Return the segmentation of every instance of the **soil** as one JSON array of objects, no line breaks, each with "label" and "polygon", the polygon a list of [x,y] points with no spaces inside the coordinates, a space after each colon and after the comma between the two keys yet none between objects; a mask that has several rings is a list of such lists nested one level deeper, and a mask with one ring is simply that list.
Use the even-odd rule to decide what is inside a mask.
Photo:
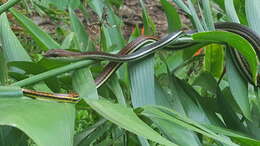
[{"label": "soil", "polygon": [[[117,15],[123,20],[124,25],[123,27],[124,37],[127,38],[129,37],[136,25],[138,25],[140,29],[141,28],[143,27],[142,12],[141,6],[139,0],[124,0],[124,4],[120,7],[118,11],[116,11]],[[160,0],[143,0],[146,8],[150,17],[151,17],[153,21],[156,25],[156,35],[162,36],[163,35],[167,33],[168,26],[167,24],[167,20],[160,2]],[[92,39],[94,39],[98,37],[99,31],[98,25],[89,25],[88,23],[87,27]],[[183,24],[188,24],[190,23],[184,14],[180,9],[179,11],[180,15],[183,22]],[[94,12],[90,12],[92,17],[89,20],[90,24],[94,24],[97,19],[96,14],[95,16]],[[172,1],[168,1],[173,4],[172,5],[176,7],[174,3]]]}]

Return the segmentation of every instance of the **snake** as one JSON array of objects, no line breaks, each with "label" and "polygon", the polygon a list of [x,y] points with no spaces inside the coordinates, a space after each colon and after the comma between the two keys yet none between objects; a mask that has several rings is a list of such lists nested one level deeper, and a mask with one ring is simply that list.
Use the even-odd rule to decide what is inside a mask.
[{"label": "snake", "polygon": [[[122,63],[131,61],[135,61],[143,58],[152,54],[156,51],[161,48],[167,48],[167,46],[171,46],[169,48],[174,51],[184,49],[198,44],[202,42],[187,41],[179,42],[175,41],[186,34],[182,31],[178,31],[169,34],[159,39],[158,37],[152,36],[141,36],[129,43],[116,54],[113,54],[99,51],[87,52],[76,52],[60,49],[55,49],[47,51],[43,56],[54,59],[62,59],[75,61],[88,59],[101,61],[106,60],[110,61],[104,68],[102,72],[97,76],[95,80],[96,88],[98,88],[105,83],[114,72],[119,68]],[[236,34],[242,37],[248,41],[253,47],[256,52],[258,59],[260,54],[260,39],[258,35],[246,26],[237,23],[227,22],[222,22],[214,24],[217,30],[231,32]],[[29,97],[36,98],[45,98],[58,101],[65,102],[69,102],[76,103],[80,100],[79,95],[75,93],[67,94],[51,93],[35,91],[27,89],[22,89],[24,94]],[[232,59],[236,67],[245,79],[249,82],[253,84],[252,76],[247,62],[239,52],[232,48],[228,50],[230,50]],[[196,31],[192,31],[189,34],[197,32]],[[259,79],[259,73],[258,75],[258,81]]]}]

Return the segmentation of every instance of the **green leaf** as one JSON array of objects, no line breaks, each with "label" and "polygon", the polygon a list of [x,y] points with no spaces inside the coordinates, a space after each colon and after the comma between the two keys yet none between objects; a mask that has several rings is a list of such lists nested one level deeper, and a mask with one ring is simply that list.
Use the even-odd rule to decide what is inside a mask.
[{"label": "green leaf", "polygon": [[[172,141],[176,141],[177,144],[182,145],[187,145],[193,146],[198,144],[199,146],[200,144],[199,140],[198,142],[198,137],[196,136],[194,132],[188,130],[178,125],[162,119],[155,119],[151,118],[157,128]],[[169,108],[175,109],[181,106],[179,102],[173,97],[168,94],[160,87],[159,82],[155,82],[155,88],[156,104],[159,105]],[[189,139],[188,141],[186,140]]]},{"label": "green leaf", "polygon": [[173,82],[172,87],[173,85],[172,89],[175,94],[176,94],[175,97],[179,99],[182,105],[186,115],[190,118],[196,121],[204,123],[210,123],[209,118],[206,113],[206,112],[201,106],[198,99],[200,98],[200,95],[189,85],[185,82],[172,75],[171,81]]},{"label": "green leaf", "polygon": [[144,34],[147,35],[153,35],[155,33],[156,29],[156,27],[150,16],[149,16],[145,6],[143,0],[139,0],[140,4],[141,4],[142,12],[144,27]]},{"label": "green leaf", "polygon": [[87,66],[88,66],[94,62],[95,61],[84,60],[86,61],[81,61],[64,66],[59,68],[53,69],[49,71],[45,72],[39,74],[23,80],[17,82],[12,84],[12,85],[17,86],[24,86],[39,82],[40,81],[41,81],[54,76],[67,72],[77,69]]},{"label": "green leaf", "polygon": [[204,29],[200,20],[197,14],[193,4],[191,1],[192,0],[188,0],[187,2],[191,13],[192,20],[194,21],[196,28],[198,31],[199,32],[203,32],[204,30]]},{"label": "green leaf", "polygon": [[[1,59],[4,59],[2,63],[1,63],[3,68],[4,66],[2,65],[6,65],[6,63],[13,61],[31,61],[31,59],[19,41],[11,29],[6,15],[4,12],[0,17],[0,41],[2,44],[2,52],[1,52],[3,57],[5,57]],[[10,71],[18,73],[23,73],[23,71],[19,69],[15,68],[10,68]],[[6,72],[9,70],[5,70]],[[2,73],[4,73],[3,71]]]},{"label": "green leaf", "polygon": [[229,32],[213,31],[215,32],[206,32],[193,34],[193,36],[192,36],[194,40],[207,41],[211,41],[224,42],[228,44],[238,50],[245,58],[248,62],[250,67],[250,70],[252,74],[252,78],[255,83],[256,83],[257,71],[257,64],[258,62],[256,54],[252,46],[247,40],[236,34]]},{"label": "green leaf", "polygon": [[38,45],[39,45],[40,49],[44,50],[55,49],[60,48],[60,45],[54,40],[45,32],[40,28],[31,20],[14,9],[14,8],[10,9],[10,10],[15,17],[20,23],[32,36],[32,37]]},{"label": "green leaf", "polygon": [[231,137],[236,141],[237,141],[241,144],[239,145],[252,146],[258,146],[260,145],[260,141],[255,139],[253,139],[243,134],[239,133],[238,132],[223,128],[214,126],[212,125],[204,125],[204,126],[213,131],[217,133]]},{"label": "green leaf", "polygon": [[70,19],[72,24],[72,29],[76,36],[76,38],[78,45],[79,47],[81,47],[76,49],[83,51],[88,51],[94,48],[91,47],[93,47],[90,39],[89,38],[89,37],[83,25],[80,21],[79,19],[71,8],[69,8]]},{"label": "green leaf", "polygon": [[168,108],[157,106],[146,106],[142,108],[145,110],[142,113],[143,115],[155,120],[159,119],[160,120],[164,120],[178,125],[181,127],[194,131],[211,138],[215,140],[219,141],[228,145],[238,146],[234,143],[222,136],[217,135],[217,134],[210,130],[205,127],[198,122],[196,122],[173,110],[168,109]]},{"label": "green leaf", "polygon": [[0,114],[2,118],[0,120],[0,125],[7,125],[12,126],[18,128],[28,135],[37,145],[42,146],[56,146],[60,145],[65,146],[71,146],[73,143],[74,125],[75,113],[74,104],[66,104],[46,102],[35,100],[28,99],[6,98],[0,98]]},{"label": "green leaf", "polygon": [[124,38],[120,29],[123,23],[122,22],[119,18],[120,17],[116,16],[112,8],[108,2],[104,0],[91,0],[89,3],[90,6],[98,16],[99,20],[98,22],[102,24],[101,28],[102,34],[104,38],[101,38],[101,42],[105,40],[106,44],[106,48],[101,48],[106,51],[112,51],[107,49],[109,48],[113,48],[112,49],[118,50],[124,47],[125,44],[124,39]]},{"label": "green leaf", "polygon": [[153,56],[149,56],[149,57],[139,61],[133,62],[129,64],[129,73],[131,84],[131,98],[133,106],[134,107],[138,107],[149,104],[155,104],[155,98],[154,79],[154,60]]},{"label": "green leaf", "polygon": [[206,71],[210,72],[216,77],[220,77],[223,72],[224,66],[224,50],[223,46],[215,44],[213,44],[206,46],[206,47],[205,67]]},{"label": "green leaf", "polygon": [[176,3],[179,8],[180,8],[188,14],[191,15],[190,9],[189,9],[183,1],[184,0],[171,0]]},{"label": "green leaf", "polygon": [[173,32],[179,30],[182,26],[182,25],[179,14],[178,15],[177,9],[173,6],[166,0],[160,0],[161,3],[165,12],[167,18],[168,26],[168,32]]},{"label": "green leaf", "polygon": [[8,70],[6,60],[4,55],[3,50],[4,49],[0,48],[0,85],[5,85],[7,83],[8,77]]},{"label": "green leaf", "polygon": [[14,98],[21,97],[23,94],[23,92],[22,92],[20,87],[8,86],[0,86],[0,98],[4,98],[8,97],[9,99],[9,97],[13,98],[14,96]]},{"label": "green leaf", "polygon": [[225,6],[226,12],[229,18],[232,22],[240,23],[240,21],[237,15],[233,0],[225,0]]},{"label": "green leaf", "polygon": [[120,85],[118,77],[114,74],[114,75],[111,76],[109,81],[108,82],[108,86],[114,94],[116,97],[118,101],[118,103],[122,104],[123,105],[127,105],[126,102],[125,96],[124,96],[122,87]]},{"label": "green leaf", "polygon": [[6,56],[6,60],[7,62],[16,61],[31,61],[30,57],[29,56],[17,38],[11,29],[6,15],[7,14],[3,13],[0,18],[0,39],[1,41],[4,54]]},{"label": "green leaf", "polygon": [[62,43],[61,48],[62,49],[70,49],[73,41],[74,36],[75,38],[75,33],[74,32],[70,32],[65,38]]},{"label": "green leaf", "polygon": [[78,134],[74,137],[74,145],[78,145],[83,142],[83,144],[86,140],[91,134],[96,132],[102,129],[104,124],[108,122],[106,121],[108,120],[102,119],[101,120],[97,122],[93,125],[89,127],[82,132]]},{"label": "green leaf", "polygon": [[77,71],[73,74],[73,78],[72,82],[74,90],[78,93],[79,93],[80,97],[82,97],[84,99],[99,99],[97,91],[95,82],[89,69],[88,68],[86,69],[81,69]]},{"label": "green leaf", "polygon": [[[237,114],[233,109],[232,107],[233,102],[228,99],[230,95],[231,94],[224,94],[225,92],[220,90],[220,89],[216,80],[210,73],[206,72],[202,72],[196,79],[194,82],[194,85],[199,86],[203,89],[204,89],[216,95],[216,99],[212,99],[202,98],[200,101],[205,103],[203,104],[207,110],[208,111],[216,112],[220,114],[221,114],[227,128],[235,130],[245,133],[247,133],[247,131],[245,127]],[[223,125],[221,121],[221,123],[217,125],[220,126],[224,127],[224,123]],[[208,102],[205,100],[209,100]]]},{"label": "green leaf", "polygon": [[4,12],[8,10],[8,9],[12,7],[16,4],[22,0],[9,0],[9,1],[0,6],[0,15]]},{"label": "green leaf", "polygon": [[212,8],[211,10],[210,0],[202,0],[203,8],[203,12],[205,13],[203,13],[205,17],[205,21],[207,26],[207,30],[211,30],[211,31],[215,29],[214,26],[214,22],[212,14]]},{"label": "green leaf", "polygon": [[28,146],[28,136],[26,135],[20,130],[16,128],[14,128],[10,126],[0,126],[0,145],[3,146]]},{"label": "green leaf", "polygon": [[112,122],[125,129],[138,135],[163,145],[176,145],[164,138],[141,120],[137,117],[133,110],[133,109],[125,107],[124,105],[110,103],[110,102],[103,100],[95,100],[85,99],[86,102],[96,111],[104,117]]},{"label": "green leaf", "polygon": [[252,115],[251,114],[249,101],[248,94],[248,83],[243,79],[239,73],[239,72],[233,63],[229,52],[227,51],[226,50],[227,54],[227,62],[226,60],[227,70],[228,79],[230,86],[231,92],[244,115],[246,117],[249,119],[252,119]]},{"label": "green leaf", "polygon": [[259,16],[260,11],[259,9],[260,1],[258,0],[245,0],[246,14],[248,20],[249,26],[252,30],[254,30],[259,36],[260,34],[260,27],[259,23],[260,19],[260,14]]}]

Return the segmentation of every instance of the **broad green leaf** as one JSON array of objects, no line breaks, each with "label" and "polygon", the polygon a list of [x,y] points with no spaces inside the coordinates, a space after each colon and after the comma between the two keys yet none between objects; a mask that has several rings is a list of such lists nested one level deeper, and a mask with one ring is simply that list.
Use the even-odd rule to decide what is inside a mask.
[{"label": "broad green leaf", "polygon": [[[155,100],[154,81],[154,56],[149,56],[149,57],[135,62],[129,63],[129,73],[131,84],[131,100],[134,108],[135,107],[139,107],[145,105],[151,104],[155,104]],[[148,142],[144,137],[138,136],[138,138],[142,146],[149,146]]]},{"label": "broad green leaf", "polygon": [[172,89],[175,94],[177,94],[174,96],[180,100],[186,115],[190,118],[196,121],[204,123],[210,123],[209,119],[207,116],[206,112],[201,106],[199,103],[199,101],[200,95],[191,87],[185,82],[179,79],[173,75],[171,79],[173,83],[172,86],[173,86]]},{"label": "broad green leaf", "polygon": [[259,13],[260,13],[259,7],[260,5],[260,1],[258,0],[245,0],[246,14],[248,20],[249,26],[252,30],[254,30],[259,36],[260,34],[260,24],[259,26],[260,17]]},{"label": "broad green leaf", "polygon": [[230,86],[231,92],[235,99],[235,100],[239,106],[243,113],[245,117],[249,118],[247,119],[252,119],[252,115],[251,114],[249,101],[248,92],[248,83],[244,80],[235,66],[232,61],[230,53],[227,50],[227,57],[226,62],[228,79]]},{"label": "broad green leaf", "polygon": [[42,146],[71,146],[73,143],[74,125],[75,113],[74,104],[55,103],[44,101],[33,100],[29,99],[7,98],[0,98],[0,114],[2,118],[0,120],[0,125],[7,125],[12,126],[18,128],[28,135],[37,145]]},{"label": "broad green leaf", "polygon": [[92,49],[92,44],[91,40],[90,40],[88,35],[83,25],[80,21],[79,19],[71,8],[69,10],[70,18],[72,25],[72,29],[76,36],[76,38],[78,45],[81,48],[76,48],[79,50],[84,51],[88,51]]},{"label": "broad green leaf", "polygon": [[[182,145],[188,145],[192,146],[196,145],[200,145],[200,143],[198,140],[198,138],[195,133],[184,128],[176,124],[174,124],[165,120],[159,119],[152,119],[156,127],[165,135],[172,141],[176,141],[177,144]],[[158,105],[163,106],[169,108],[173,108],[175,111],[175,108],[178,108],[178,106],[181,106],[179,102],[175,99],[168,94],[160,87],[159,82],[155,82],[155,87],[156,105]],[[186,140],[189,139],[189,141]]]},{"label": "broad green leaf", "polygon": [[220,77],[223,71],[224,67],[224,50],[223,46],[215,44],[211,44],[211,45],[206,46],[205,61],[205,67],[206,71],[210,72],[216,77]]},{"label": "broad green leaf", "polygon": [[[247,133],[247,131],[245,127],[242,123],[239,117],[236,112],[232,109],[232,104],[234,103],[229,103],[230,99],[228,99],[230,95],[224,94],[225,93],[221,91],[216,80],[212,75],[212,74],[205,72],[203,72],[198,76],[194,82],[194,85],[199,86],[204,89],[216,95],[216,99],[212,100],[211,100],[207,102],[207,98],[203,98],[199,101],[202,102],[204,102],[204,106],[207,110],[208,111],[216,112],[220,114],[221,114],[227,128],[235,130],[242,132]],[[220,123],[215,125],[224,127],[224,124]]]},{"label": "broad green leaf", "polygon": [[45,32],[40,28],[31,20],[27,17],[22,14],[14,9],[15,8],[10,9],[10,10],[15,17],[26,30],[30,33],[32,37],[38,45],[39,45],[40,49],[44,50],[55,49],[60,48],[60,45],[54,40]]},{"label": "broad green leaf", "polygon": [[7,0],[9,1],[0,6],[0,15],[4,12],[8,10],[8,9],[12,7],[16,4],[22,0]]},{"label": "broad green leaf", "polygon": [[9,24],[7,17],[5,13],[3,13],[0,18],[0,37],[2,45],[3,52],[6,57],[6,61],[8,62],[13,61],[31,61],[30,57],[29,56],[19,41],[15,35],[12,31]]},{"label": "broad green leaf", "polygon": [[131,98],[133,106],[134,107],[138,107],[149,104],[155,104],[155,100],[154,77],[154,60],[153,56],[149,56],[149,57],[139,61],[131,62],[129,65],[129,73],[131,84]]},{"label": "broad green leaf", "polygon": [[207,41],[211,41],[224,42],[228,44],[238,50],[245,58],[248,62],[250,67],[250,70],[252,74],[252,78],[255,83],[256,83],[257,67],[258,62],[257,58],[256,53],[253,48],[251,44],[246,40],[240,36],[236,34],[229,32],[213,31],[215,32],[205,32],[193,34],[193,36],[192,36],[194,40]]},{"label": "broad green leaf", "polygon": [[173,6],[166,0],[160,0],[161,3],[165,12],[167,18],[168,26],[168,32],[173,32],[179,30],[182,26],[182,25],[179,14],[178,15],[177,9]]},{"label": "broad green leaf", "polygon": [[126,102],[125,96],[124,96],[122,87],[120,85],[118,77],[116,75],[112,75],[110,78],[110,80],[108,82],[108,86],[112,91],[116,97],[118,101],[118,103],[122,104],[123,105],[127,105]]},{"label": "broad green leaf", "polygon": [[87,98],[88,99],[99,99],[97,91],[95,82],[89,69],[88,68],[86,69],[82,69],[78,70],[73,74],[73,78],[72,82],[74,90],[78,93],[79,93],[80,97],[84,98],[83,99]]},{"label": "broad green leaf", "polygon": [[225,9],[227,14],[229,18],[232,22],[240,23],[240,21],[237,15],[236,10],[234,6],[234,4],[233,0],[225,0]]},{"label": "broad green leaf", "polygon": [[164,120],[178,125],[184,128],[194,131],[218,141],[219,141],[228,145],[236,146],[238,145],[234,143],[226,138],[222,136],[220,136],[215,133],[202,125],[198,122],[196,122],[177,112],[173,110],[171,110],[167,108],[156,106],[145,106],[143,107],[144,111],[143,110],[142,115],[155,120],[159,119],[160,120]]},{"label": "broad green leaf", "polygon": [[28,146],[28,136],[26,135],[20,130],[16,128],[9,126],[0,126],[0,145],[3,146]]},{"label": "broad green leaf", "polygon": [[255,139],[253,139],[241,133],[238,133],[238,132],[223,128],[214,126],[212,125],[204,125],[204,126],[213,131],[217,133],[231,137],[236,141],[237,141],[241,144],[239,145],[252,146],[256,146],[260,145],[260,141]]},{"label": "broad green leaf", "polygon": [[[4,12],[0,17],[0,41],[2,44],[2,49],[1,47],[2,52],[1,52],[3,57],[5,57],[1,59],[4,59],[2,63],[4,63],[3,65],[6,63],[13,61],[31,61],[31,59],[19,41],[11,29],[6,15]],[[23,71],[16,68],[10,68],[10,72],[11,71],[18,73],[23,73]],[[5,71],[7,71],[6,69]]]},{"label": "broad green leaf", "polygon": [[137,116],[132,109],[119,104],[114,104],[104,100],[95,100],[85,99],[86,102],[96,111],[104,117],[112,122],[125,129],[138,135],[153,141],[159,143],[163,145],[175,145],[175,144],[166,139],[156,132],[150,127],[146,124],[140,119]]}]

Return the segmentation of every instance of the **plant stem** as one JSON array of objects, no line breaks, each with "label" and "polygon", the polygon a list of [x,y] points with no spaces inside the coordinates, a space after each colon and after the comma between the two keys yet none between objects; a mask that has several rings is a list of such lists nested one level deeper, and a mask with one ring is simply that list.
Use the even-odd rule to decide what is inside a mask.
[{"label": "plant stem", "polygon": [[83,60],[85,61],[81,61],[67,65],[62,67],[45,72],[39,74],[23,80],[17,82],[12,84],[12,86],[22,86],[20,87],[32,84],[43,80],[51,77],[54,76],[70,71],[84,67],[88,66],[94,63],[94,61],[90,60]]}]

